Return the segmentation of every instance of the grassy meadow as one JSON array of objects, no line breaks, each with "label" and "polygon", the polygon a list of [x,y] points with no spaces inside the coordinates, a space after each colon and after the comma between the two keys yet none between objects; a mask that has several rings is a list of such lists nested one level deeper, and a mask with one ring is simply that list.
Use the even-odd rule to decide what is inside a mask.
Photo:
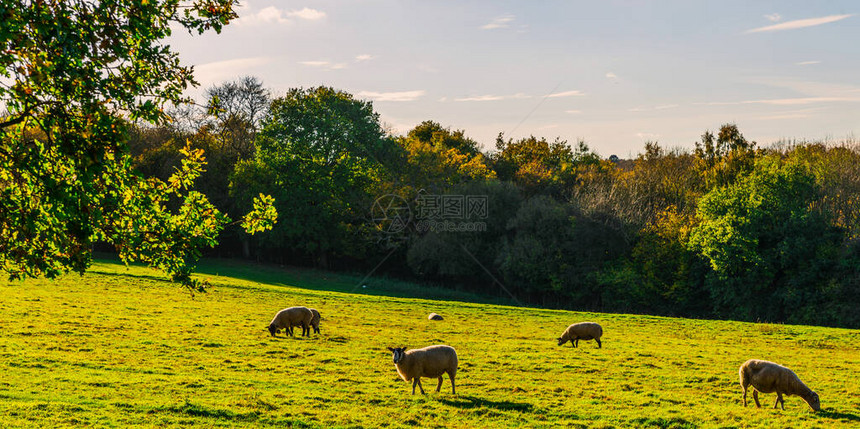
[{"label": "grassy meadow", "polygon": [[[152,270],[103,260],[85,276],[69,275],[55,281],[0,282],[0,427],[126,426],[283,427],[584,427],[607,428],[640,427],[784,427],[815,428],[858,427],[860,417],[860,330],[528,309],[465,301],[480,299],[465,293],[419,289],[408,284],[370,278],[357,294],[349,293],[362,278],[307,270],[280,269],[213,260],[200,268],[213,286],[210,292],[193,297]],[[747,358],[769,359],[791,367],[821,398],[823,412],[814,414],[799,397],[786,397],[786,411],[772,409],[775,394],[763,394],[763,409],[742,408],[737,368]],[[458,395],[452,395],[447,378],[440,393],[434,393],[435,380],[423,379],[428,396],[411,395],[411,385],[399,379],[386,346],[422,347],[440,342],[455,347],[459,354]],[[270,338],[264,328],[278,309],[302,304],[322,311],[321,334],[305,338]],[[571,322],[595,320],[604,326],[604,347],[599,350],[593,341],[580,341],[580,348],[557,347],[555,339]],[[426,320],[430,311],[446,317],[441,323]]]}]

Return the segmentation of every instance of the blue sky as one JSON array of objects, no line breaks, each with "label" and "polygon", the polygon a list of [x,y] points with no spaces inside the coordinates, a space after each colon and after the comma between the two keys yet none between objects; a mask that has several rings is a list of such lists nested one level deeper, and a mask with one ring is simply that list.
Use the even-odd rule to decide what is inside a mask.
[{"label": "blue sky", "polygon": [[815,140],[860,137],[860,3],[853,1],[537,1],[533,2],[445,1],[277,1],[249,0],[240,5],[240,18],[218,34],[191,37],[178,32],[170,41],[186,64],[194,64],[201,87],[191,94],[200,98],[203,88],[244,75],[258,76],[278,96],[290,87],[332,86],[372,101],[383,122],[396,132],[404,132],[425,119],[463,130],[489,150],[499,132],[515,138],[531,135],[585,141],[602,155],[635,156],[649,139],[666,147],[691,147],[703,132],[729,122],[736,122],[747,138],[766,144],[784,138]]}]

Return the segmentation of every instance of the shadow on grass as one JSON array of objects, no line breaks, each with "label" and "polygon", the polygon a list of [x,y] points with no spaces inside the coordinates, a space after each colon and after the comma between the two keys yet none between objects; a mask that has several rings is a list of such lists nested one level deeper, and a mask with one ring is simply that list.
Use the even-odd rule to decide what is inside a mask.
[{"label": "shadow on grass", "polygon": [[[102,270],[97,267],[88,270],[88,273],[110,276],[124,277],[138,279],[142,279],[151,280],[157,282],[172,283],[167,275],[153,275],[133,273],[123,272],[119,272]],[[174,283],[175,285],[179,285],[179,283]]]},{"label": "shadow on grass", "polygon": [[650,428],[671,429],[695,429],[699,427],[698,424],[679,417],[665,418],[645,418],[644,417],[631,420],[632,426],[630,427]]},{"label": "shadow on grass", "polygon": [[471,396],[460,396],[454,399],[440,398],[437,400],[442,403],[456,408],[467,409],[471,409],[485,407],[503,411],[512,411],[527,412],[532,411],[533,405],[528,403],[524,403],[508,401],[497,401]]},{"label": "shadow on grass", "polygon": [[[275,286],[292,287],[309,290],[351,293],[366,295],[453,301],[486,304],[513,305],[510,300],[499,297],[481,295],[465,291],[445,288],[436,285],[415,283],[408,281],[385,277],[373,277],[365,278],[363,275],[325,271],[315,269],[284,266],[277,266],[242,260],[222,259],[202,259],[194,270],[195,274],[226,277]],[[146,279],[163,282],[170,282],[167,275],[113,272],[94,267],[89,270],[98,274],[123,276]],[[114,255],[106,253],[96,253],[94,260],[99,263],[123,265],[121,261]],[[131,267],[145,267],[145,265],[132,262]],[[237,285],[230,285],[228,280],[227,287],[242,287]]]},{"label": "shadow on grass", "polygon": [[815,414],[818,416],[841,420],[860,421],[860,416],[855,414],[838,412],[836,411],[821,411]]}]

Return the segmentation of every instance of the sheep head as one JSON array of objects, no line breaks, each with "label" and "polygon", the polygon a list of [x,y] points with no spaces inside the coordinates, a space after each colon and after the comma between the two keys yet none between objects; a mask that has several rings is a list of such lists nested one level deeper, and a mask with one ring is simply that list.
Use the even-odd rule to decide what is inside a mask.
[{"label": "sheep head", "polygon": [[406,347],[394,348],[388,347],[388,351],[389,349],[393,354],[393,360],[394,364],[398,364],[403,358],[405,355]]},{"label": "sheep head", "polygon": [[803,398],[814,411],[821,411],[819,395],[813,391],[809,391],[811,392]]},{"label": "sheep head", "polygon": [[567,341],[568,340],[563,337],[560,337],[556,340],[558,341],[558,345],[560,346],[566,343]]},{"label": "sheep head", "polygon": [[279,332],[279,330],[274,324],[270,324],[267,328],[271,336],[275,337],[275,334]]}]

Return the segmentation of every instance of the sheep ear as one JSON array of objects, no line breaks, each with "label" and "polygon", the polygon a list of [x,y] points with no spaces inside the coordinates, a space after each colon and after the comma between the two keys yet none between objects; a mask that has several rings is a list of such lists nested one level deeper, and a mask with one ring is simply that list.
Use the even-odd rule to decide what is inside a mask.
[{"label": "sheep ear", "polygon": [[392,352],[394,352],[394,349],[390,347],[387,347],[388,350]]},{"label": "sheep ear", "polygon": [[407,348],[408,347],[403,346],[402,348],[401,346],[402,351],[403,351],[405,352]]}]

